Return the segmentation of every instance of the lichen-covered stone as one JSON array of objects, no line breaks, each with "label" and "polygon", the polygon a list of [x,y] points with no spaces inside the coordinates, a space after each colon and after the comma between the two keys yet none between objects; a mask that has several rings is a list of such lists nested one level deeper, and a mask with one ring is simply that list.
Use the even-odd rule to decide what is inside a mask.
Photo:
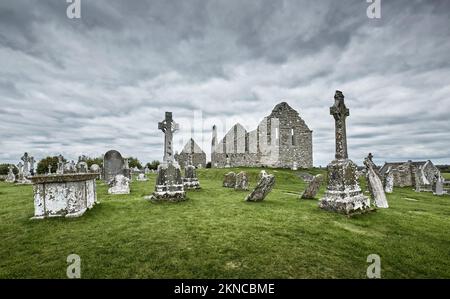
[{"label": "lichen-covered stone", "polygon": [[366,176],[367,186],[372,199],[374,203],[377,208],[387,208],[389,207],[387,199],[384,190],[383,184],[380,177],[376,171],[375,172],[376,167],[372,160],[372,156],[370,155],[364,159],[364,164],[366,168]]},{"label": "lichen-covered stone", "polygon": [[13,166],[10,165],[8,168],[8,174],[5,181],[9,183],[14,183],[16,181],[16,177],[13,171]]},{"label": "lichen-covered stone", "polygon": [[335,137],[336,147],[335,158],[327,167],[328,174],[327,179],[327,189],[324,196],[319,203],[319,207],[323,209],[348,215],[363,213],[370,210],[370,202],[369,198],[363,195],[359,183],[357,172],[357,165],[348,159],[346,129],[346,117],[349,116],[349,109],[345,106],[343,92],[336,91],[334,104],[330,109],[330,114],[335,118]]},{"label": "lichen-covered stone", "polygon": [[31,178],[33,185],[35,214],[32,219],[41,219],[49,217],[80,217],[88,209],[92,208],[97,202],[95,178],[96,174],[69,174],[67,175],[49,175],[35,176]]},{"label": "lichen-covered stone", "polygon": [[260,179],[255,188],[245,199],[246,201],[257,202],[264,200],[264,199],[272,189],[275,183],[275,177],[274,175],[264,174],[263,172]]},{"label": "lichen-covered stone", "polygon": [[155,190],[150,196],[144,198],[154,201],[162,201],[177,202],[186,200],[186,194],[184,189],[184,185],[179,164],[174,159],[172,143],[173,145],[173,133],[179,128],[178,124],[173,121],[172,114],[171,112],[166,112],[164,121],[158,123],[158,129],[162,130],[165,134],[164,145],[164,154],[163,163],[158,166],[158,173],[156,181]]},{"label": "lichen-covered stone", "polygon": [[316,196],[319,190],[323,180],[323,177],[320,173],[313,178],[307,186],[305,190],[302,194],[300,198],[303,199],[314,199]]},{"label": "lichen-covered stone", "polygon": [[201,188],[200,185],[197,175],[195,166],[191,165],[189,165],[185,167],[185,175],[183,179],[184,188],[189,189],[199,189]]},{"label": "lichen-covered stone", "polygon": [[140,175],[139,173],[136,179],[138,181],[148,181],[148,179],[144,173],[140,173]]},{"label": "lichen-covered stone", "polygon": [[103,173],[102,177],[105,182],[108,183],[117,175],[124,175],[128,177],[124,172],[124,160],[120,152],[119,152],[115,150],[111,150],[107,152],[106,152],[104,156],[103,163]]},{"label": "lichen-covered stone", "polygon": [[110,187],[108,190],[109,195],[110,194],[130,194],[130,179],[121,174],[118,174],[112,179],[108,183]]},{"label": "lichen-covered stone", "polygon": [[223,181],[223,187],[230,188],[234,188],[236,184],[236,173],[232,172],[228,172],[230,173],[225,174]]},{"label": "lichen-covered stone", "polygon": [[394,184],[394,177],[392,172],[390,171],[389,171],[385,174],[384,179],[384,189],[386,193],[391,193],[393,192]]},{"label": "lichen-covered stone", "polygon": [[249,182],[248,175],[246,172],[242,171],[236,175],[236,181],[234,189],[237,190],[242,190],[247,191],[249,187]]}]

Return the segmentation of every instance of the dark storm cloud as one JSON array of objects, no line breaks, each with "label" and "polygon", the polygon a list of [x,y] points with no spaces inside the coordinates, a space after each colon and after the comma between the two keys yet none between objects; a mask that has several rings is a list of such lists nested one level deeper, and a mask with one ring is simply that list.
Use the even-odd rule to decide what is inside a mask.
[{"label": "dark storm cloud", "polygon": [[349,153],[357,163],[369,152],[373,152],[377,161],[415,159],[435,159],[437,163],[450,163],[449,121],[450,107],[450,3],[446,1],[382,1],[382,19],[370,20],[366,15],[367,1],[351,0],[347,1],[197,0],[121,1],[117,0],[81,1],[82,18],[70,20],[66,16],[67,3],[63,0],[28,1],[21,0],[0,2],[0,160],[15,163],[25,150],[40,158],[46,155],[62,153],[72,160],[82,154],[99,155],[112,148],[147,161],[161,158],[163,137],[156,124],[164,118],[164,111],[172,111],[181,128],[174,141],[178,151],[193,133],[196,140],[209,155],[211,126],[215,123],[219,128],[219,139],[236,121],[252,131],[279,101],[286,101],[299,112],[313,131],[315,165],[324,165],[334,157],[334,122],[329,113],[335,89],[344,91],[351,115],[348,121]]}]

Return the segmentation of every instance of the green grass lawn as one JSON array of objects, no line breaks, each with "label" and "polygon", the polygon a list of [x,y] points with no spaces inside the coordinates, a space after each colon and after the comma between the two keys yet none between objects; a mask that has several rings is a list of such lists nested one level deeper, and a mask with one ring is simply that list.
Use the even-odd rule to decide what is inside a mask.
[{"label": "green grass lawn", "polygon": [[[248,203],[243,200],[247,193],[221,187],[223,174],[231,169],[203,169],[198,171],[202,186],[201,190],[188,192],[189,201],[179,203],[151,203],[142,198],[153,191],[155,175],[150,175],[150,182],[133,182],[131,195],[107,195],[107,185],[97,182],[98,199],[101,203],[78,219],[64,219],[28,220],[34,215],[32,186],[16,186],[0,182],[0,278],[66,278],[67,255],[74,253],[81,257],[82,278],[366,278],[367,260],[369,254],[381,255],[382,278],[450,278],[450,196],[437,197],[429,193],[416,193],[410,188],[396,188],[394,193],[389,195],[390,208],[351,218],[318,209],[317,200],[299,200],[298,195],[306,186],[296,173],[289,170],[268,170],[276,176],[276,186],[263,203]],[[260,169],[246,169],[250,174],[250,182],[253,187]],[[314,169],[308,172],[315,174],[321,171]],[[325,186],[317,197],[323,194]]]}]

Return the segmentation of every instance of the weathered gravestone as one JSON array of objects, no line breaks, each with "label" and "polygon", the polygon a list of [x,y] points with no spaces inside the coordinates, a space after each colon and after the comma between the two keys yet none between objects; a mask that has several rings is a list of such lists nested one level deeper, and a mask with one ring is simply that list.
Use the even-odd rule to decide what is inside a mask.
[{"label": "weathered gravestone", "polygon": [[439,195],[437,196],[444,195],[444,180],[441,178],[439,178],[433,182],[433,190],[432,190],[434,195]]},{"label": "weathered gravestone", "polygon": [[90,168],[90,173],[91,173],[97,174],[97,179],[101,179],[101,169],[99,165],[97,164],[92,164]]},{"label": "weathered gravestone", "polygon": [[148,181],[148,180],[145,174],[144,173],[140,173],[140,175],[139,173],[136,179],[138,181]]},{"label": "weathered gravestone", "polygon": [[292,166],[292,170],[296,171],[297,169],[298,171],[298,163],[295,161],[294,161]]},{"label": "weathered gravestone", "polygon": [[33,181],[34,202],[35,212],[33,219],[41,219],[49,217],[78,217],[84,214],[86,210],[91,208],[97,203],[95,177],[95,174],[72,174],[56,175],[45,175],[35,176],[30,179]]},{"label": "weathered gravestone", "polygon": [[63,166],[63,170],[64,174],[71,174],[76,173],[78,172],[77,167],[77,165],[73,160],[69,162],[63,162],[64,168]]},{"label": "weathered gravestone", "polygon": [[314,177],[314,176],[308,173],[305,173],[303,172],[297,175],[303,180],[303,181],[308,183],[312,181]]},{"label": "weathered gravestone", "polygon": [[16,177],[13,170],[14,167],[11,165],[9,165],[8,168],[8,173],[7,177],[5,181],[9,183],[14,183],[16,181]]},{"label": "weathered gravestone", "polygon": [[17,166],[18,172],[18,177],[16,183],[16,184],[23,185],[28,184],[32,184],[32,182],[25,176],[24,169],[24,164],[21,162],[19,162]]},{"label": "weathered gravestone", "polygon": [[364,164],[366,168],[366,176],[367,186],[369,190],[371,197],[374,202],[375,206],[379,208],[387,208],[389,207],[387,199],[384,190],[383,184],[377,172],[375,171],[376,167],[372,160],[373,156],[369,153],[368,157],[364,158]]},{"label": "weathered gravestone", "polygon": [[184,188],[189,189],[200,189],[200,184],[197,175],[195,166],[192,165],[192,159],[191,155],[188,159],[188,164],[185,168],[185,175],[183,179]]},{"label": "weathered gravestone", "polygon": [[234,188],[236,184],[236,174],[234,172],[230,172],[226,174],[225,175],[223,181],[223,187],[230,188]]},{"label": "weathered gravestone", "polygon": [[320,200],[319,207],[323,209],[349,215],[359,213],[363,213],[370,210],[370,201],[368,197],[364,196],[359,185],[357,174],[357,165],[348,158],[346,130],[346,117],[349,116],[349,110],[345,105],[344,100],[344,96],[341,91],[336,91],[334,98],[335,102],[330,109],[330,114],[335,118],[335,136],[336,148],[335,159],[327,167],[328,174],[327,179],[327,189],[324,197]]},{"label": "weathered gravestone", "polygon": [[391,167],[389,167],[389,168],[386,172],[384,178],[384,189],[386,193],[391,193],[393,192],[394,184],[394,176],[391,170]]},{"label": "weathered gravestone", "polygon": [[323,176],[320,174],[318,174],[312,179],[308,185],[305,190],[302,194],[300,198],[303,199],[314,199],[316,196],[319,190],[323,180]]},{"label": "weathered gravestone", "polygon": [[255,188],[245,199],[246,201],[257,202],[262,201],[272,189],[275,183],[275,177],[276,176],[265,173],[265,171],[260,174],[260,179],[257,184]]},{"label": "weathered gravestone", "polygon": [[30,170],[30,174],[31,176],[35,175],[35,161],[34,157],[30,157],[29,160]]},{"label": "weathered gravestone", "polygon": [[87,161],[87,157],[83,155],[81,157],[80,155],[76,164],[75,167],[77,173],[87,173],[89,172],[88,165],[86,161]]},{"label": "weathered gravestone", "polygon": [[65,162],[64,164],[64,159],[62,155],[59,155],[58,158],[56,174],[60,174],[58,175],[64,174],[64,170],[65,170],[64,166]]},{"label": "weathered gravestone", "polygon": [[24,177],[27,177],[31,175],[30,170],[30,158],[27,152],[25,152],[21,159],[23,162],[22,172]]},{"label": "weathered gravestone", "polygon": [[111,150],[107,152],[106,152],[104,156],[103,165],[103,180],[107,183],[108,183],[113,179],[114,179],[116,175],[124,175],[124,160],[119,152],[115,150]]},{"label": "weathered gravestone", "polygon": [[123,175],[131,180],[132,178],[132,171],[129,166],[129,159],[127,158],[125,158],[124,161],[123,171]]},{"label": "weathered gravestone", "polygon": [[111,187],[107,190],[109,194],[130,194],[130,187],[129,182],[130,182],[129,178],[121,174],[117,174],[113,179],[112,178],[108,184]]},{"label": "weathered gravestone", "polygon": [[247,191],[249,188],[249,182],[248,175],[246,172],[242,171],[236,175],[235,182],[234,190],[240,190]]},{"label": "weathered gravestone", "polygon": [[173,121],[171,112],[166,112],[164,121],[158,123],[158,128],[163,131],[165,135],[164,150],[164,155],[163,162],[158,167],[158,171],[155,189],[151,196],[145,198],[155,201],[165,201],[174,202],[183,201],[186,199],[183,181],[182,179],[180,166],[174,159],[172,143],[173,145],[173,133],[180,127]]}]

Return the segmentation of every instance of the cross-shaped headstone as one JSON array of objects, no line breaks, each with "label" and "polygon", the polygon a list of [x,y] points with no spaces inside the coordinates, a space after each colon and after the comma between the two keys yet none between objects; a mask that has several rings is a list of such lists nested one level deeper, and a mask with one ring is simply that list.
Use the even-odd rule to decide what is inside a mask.
[{"label": "cross-shaped headstone", "polygon": [[174,158],[173,157],[173,149],[172,145],[173,141],[173,133],[179,128],[178,124],[173,121],[172,116],[172,112],[166,112],[165,115],[165,120],[161,122],[158,123],[158,129],[162,130],[165,134],[164,154],[164,158],[163,160],[167,162],[172,162]]},{"label": "cross-shaped headstone", "polygon": [[335,101],[334,105],[330,109],[330,114],[334,116],[335,122],[335,134],[336,148],[335,159],[347,159],[348,157],[347,147],[346,126],[346,117],[349,116],[349,109],[345,105],[344,100],[344,96],[341,91],[337,90],[334,97]]}]

